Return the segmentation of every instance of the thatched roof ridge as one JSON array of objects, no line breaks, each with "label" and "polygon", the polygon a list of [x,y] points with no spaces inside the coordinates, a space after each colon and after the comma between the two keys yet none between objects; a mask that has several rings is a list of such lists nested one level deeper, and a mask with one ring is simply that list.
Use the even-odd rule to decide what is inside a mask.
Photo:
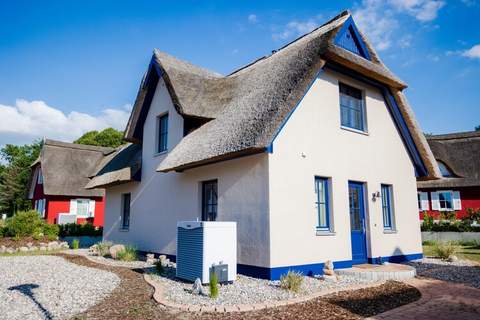
[{"label": "thatched roof ridge", "polygon": [[104,189],[97,189],[87,190],[83,187],[88,183],[90,177],[94,172],[99,162],[106,156],[115,150],[112,148],[83,145],[46,139],[44,142],[41,152],[36,164],[41,166],[43,177],[43,187],[45,195],[76,196],[104,196]]},{"label": "thatched roof ridge", "polygon": [[430,181],[418,181],[418,188],[440,188],[463,187],[476,187],[480,186],[480,131],[474,131],[472,132],[467,132],[439,135],[427,136],[427,140],[434,155],[435,159],[445,164],[454,176],[452,177],[444,177],[438,180]]}]

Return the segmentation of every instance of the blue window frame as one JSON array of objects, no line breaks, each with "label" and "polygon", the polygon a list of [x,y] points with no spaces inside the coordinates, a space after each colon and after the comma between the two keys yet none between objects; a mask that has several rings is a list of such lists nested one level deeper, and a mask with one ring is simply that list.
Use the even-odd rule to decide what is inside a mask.
[{"label": "blue window frame", "polygon": [[163,152],[167,150],[168,130],[168,114],[160,115],[157,119],[157,131],[158,135],[157,142],[157,153]]},{"label": "blue window frame", "polygon": [[131,198],[131,194],[129,193],[124,193],[126,194],[122,194],[122,228],[123,230],[127,230],[129,229],[130,221],[130,212]]},{"label": "blue window frame", "polygon": [[339,83],[340,98],[341,120],[341,126],[350,128],[361,131],[365,131],[365,114],[362,91],[356,88],[346,85],[342,83]]},{"label": "blue window frame", "polygon": [[392,192],[392,186],[390,185],[382,184],[381,187],[382,210],[383,215],[383,219],[384,229],[390,230],[394,229],[393,209],[392,204],[393,203],[392,198],[393,193]]},{"label": "blue window frame", "polygon": [[328,179],[320,177],[315,177],[315,192],[316,198],[315,203],[317,214],[317,230],[324,231],[331,231],[330,222],[330,217],[329,194],[329,189],[328,191],[329,186]]}]

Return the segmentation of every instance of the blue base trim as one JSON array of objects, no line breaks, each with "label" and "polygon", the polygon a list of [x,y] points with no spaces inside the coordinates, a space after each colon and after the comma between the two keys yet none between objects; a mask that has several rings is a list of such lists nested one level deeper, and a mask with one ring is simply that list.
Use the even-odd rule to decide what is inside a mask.
[{"label": "blue base trim", "polygon": [[414,254],[400,255],[390,256],[371,258],[370,256],[368,259],[368,263],[373,264],[381,264],[385,262],[389,262],[396,263],[408,261],[415,260],[423,258],[423,253],[418,253]]}]

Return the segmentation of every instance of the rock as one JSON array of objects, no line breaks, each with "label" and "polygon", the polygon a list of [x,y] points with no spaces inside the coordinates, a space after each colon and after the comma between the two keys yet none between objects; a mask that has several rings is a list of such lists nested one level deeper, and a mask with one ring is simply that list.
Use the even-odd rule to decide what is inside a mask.
[{"label": "rock", "polygon": [[156,258],[155,260],[154,255],[153,253],[150,253],[146,255],[146,261],[148,264],[152,264],[155,263]]},{"label": "rock", "polygon": [[458,257],[454,255],[453,255],[449,257],[447,261],[450,262],[454,262],[458,261]]},{"label": "rock", "polygon": [[6,251],[6,253],[11,254],[15,253],[17,251],[15,249],[11,248],[7,248]]},{"label": "rock", "polygon": [[64,249],[69,249],[69,245],[68,242],[65,241],[60,243],[60,247]]},{"label": "rock", "polygon": [[333,262],[331,260],[327,260],[324,265],[323,273],[327,276],[333,276],[335,275],[334,270]]},{"label": "rock", "polygon": [[23,246],[19,248],[19,251],[22,252],[28,252],[29,250],[29,248],[24,246]]},{"label": "rock", "polygon": [[38,251],[38,247],[36,246],[31,246],[29,249],[29,251]]},{"label": "rock", "polygon": [[166,255],[161,255],[160,254],[159,259],[161,263],[161,264],[165,266],[166,265],[165,262],[167,259]]},{"label": "rock", "polygon": [[192,294],[197,295],[205,295],[204,289],[202,285],[201,280],[198,278],[197,278],[194,283],[192,287]]},{"label": "rock", "polygon": [[124,250],[125,250],[125,246],[121,244],[117,244],[110,247],[109,251],[110,255],[113,259],[117,259],[117,257],[118,253]]},{"label": "rock", "polygon": [[47,243],[41,242],[39,244],[40,247],[46,247],[47,245]]},{"label": "rock", "polygon": [[56,241],[51,241],[53,242],[49,242],[47,246],[49,249],[50,250],[55,250],[59,248],[59,243]]},{"label": "rock", "polygon": [[330,276],[334,276],[335,274],[333,270],[325,269],[323,270],[324,274],[325,275]]},{"label": "rock", "polygon": [[29,242],[25,245],[29,248],[33,246],[33,243],[31,242]]},{"label": "rock", "polygon": [[336,282],[338,281],[337,276],[333,275],[324,275],[323,278],[325,281],[332,282]]},{"label": "rock", "polygon": [[3,245],[1,246],[0,247],[0,253],[5,253],[7,248]]},{"label": "rock", "polygon": [[38,248],[40,249],[38,250],[43,251],[47,251],[47,247],[46,246],[42,246]]}]

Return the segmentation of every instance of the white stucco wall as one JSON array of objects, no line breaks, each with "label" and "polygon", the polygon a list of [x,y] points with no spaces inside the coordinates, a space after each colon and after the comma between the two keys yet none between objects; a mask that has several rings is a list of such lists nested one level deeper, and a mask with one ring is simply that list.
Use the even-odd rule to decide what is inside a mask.
[{"label": "white stucco wall", "polygon": [[[184,220],[195,220],[201,217],[201,181],[218,179],[218,221],[237,221],[238,248],[238,263],[269,266],[268,179],[268,154],[251,156],[185,171],[181,173],[161,173],[154,171],[167,154],[155,155],[156,117],[160,115],[169,112],[168,147],[170,151],[183,137],[183,119],[175,110],[169,95],[162,80],[160,80],[144,126],[142,170],[142,181],[108,188],[106,194],[104,238],[108,240],[133,244],[142,250],[175,255],[176,222]],[[131,214],[129,231],[121,231],[121,194],[131,192]]]},{"label": "white stucco wall", "polygon": [[[365,182],[366,192],[367,248],[369,257],[388,256],[418,253],[422,252],[419,226],[414,169],[400,136],[379,91],[331,72],[322,72],[274,141],[273,153],[269,155],[270,223],[271,267],[319,263],[327,260],[342,261],[351,260],[351,251],[348,184],[348,180]],[[340,129],[340,113],[338,79],[365,91],[368,135]],[[314,184],[314,176],[331,177],[331,207],[333,211],[334,235],[317,235]],[[393,185],[395,218],[397,232],[392,234],[384,233],[381,200],[372,201],[371,194],[379,190],[382,183]]]}]

